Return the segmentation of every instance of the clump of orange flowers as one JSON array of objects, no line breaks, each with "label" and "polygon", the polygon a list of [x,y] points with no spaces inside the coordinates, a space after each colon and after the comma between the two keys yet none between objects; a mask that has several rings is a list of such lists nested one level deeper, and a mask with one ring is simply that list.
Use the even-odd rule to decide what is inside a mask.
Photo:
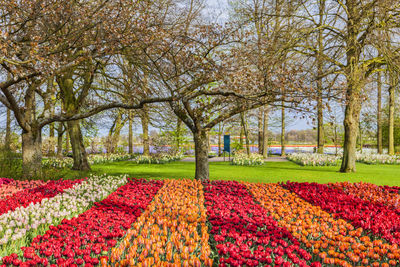
[{"label": "clump of orange flowers", "polygon": [[347,193],[365,200],[378,204],[382,204],[394,209],[399,213],[400,211],[400,194],[393,192],[391,192],[380,186],[373,184],[360,182],[360,183],[339,182],[332,184],[328,184],[328,186],[338,189],[342,190]]},{"label": "clump of orange flowers", "polygon": [[244,183],[250,191],[272,217],[279,222],[280,227],[286,227],[292,235],[302,242],[309,250],[325,264],[329,264],[341,266],[394,266],[399,265],[400,254],[400,250],[397,244],[390,244],[383,240],[370,236],[361,228],[356,229],[349,223],[341,219],[337,219],[330,214],[322,210],[319,206],[315,206],[298,197],[297,195],[283,188],[277,184],[262,184]]},{"label": "clump of orange flowers", "polygon": [[[213,261],[210,257],[211,250],[208,242],[209,240],[208,228],[206,224],[207,217],[204,202],[203,186],[199,181],[187,180],[165,180],[164,185],[156,195],[153,201],[133,225],[121,242],[118,247],[113,248],[111,253],[110,262],[112,266],[208,266],[212,266]],[[103,266],[110,263],[102,263]]]}]

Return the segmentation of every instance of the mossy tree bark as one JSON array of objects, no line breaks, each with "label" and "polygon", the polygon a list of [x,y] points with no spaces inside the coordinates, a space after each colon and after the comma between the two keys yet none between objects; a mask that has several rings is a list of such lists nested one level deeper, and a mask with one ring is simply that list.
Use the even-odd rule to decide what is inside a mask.
[{"label": "mossy tree bark", "polygon": [[395,86],[394,78],[391,78],[391,83],[389,89],[389,125],[388,144],[388,154],[390,155],[394,155],[395,151],[394,150],[394,122],[395,102]]},{"label": "mossy tree bark", "polygon": [[[281,155],[283,158],[286,154],[286,150],[285,143],[286,142],[285,137],[285,108],[286,107],[282,106],[281,111]],[[284,104],[283,102],[282,104]]]},{"label": "mossy tree bark", "polygon": [[263,150],[263,157],[266,158],[268,157],[268,141],[269,137],[268,133],[269,117],[269,108],[268,106],[264,106],[263,122],[263,139],[262,137],[263,146],[262,144]]},{"label": "mossy tree bark", "polygon": [[6,125],[5,142],[5,148],[9,150],[11,149],[11,110],[7,108],[6,115]]},{"label": "mossy tree bark", "polygon": [[208,144],[208,131],[202,129],[195,132],[194,132],[195,154],[195,161],[196,165],[195,174],[195,179],[203,181],[205,181],[209,180],[209,168],[208,153],[209,149]]},{"label": "mossy tree bark", "polygon": [[128,117],[129,122],[128,139],[128,148],[129,154],[133,154],[133,113],[130,109]]},{"label": "mossy tree bark", "polygon": [[[66,113],[69,115],[77,114],[81,108],[84,100],[88,94],[90,88],[94,78],[94,74],[95,70],[92,65],[88,64],[88,69],[83,75],[83,85],[76,91],[80,93],[76,96],[74,85],[74,70],[73,68],[56,77],[56,80],[59,86],[61,94],[62,103]],[[67,121],[67,129],[69,136],[74,159],[74,163],[72,169],[84,171],[90,170],[90,166],[88,160],[84,144],[80,126],[80,120],[75,121]]]},{"label": "mossy tree bark", "polygon": [[323,23],[325,6],[325,0],[321,0],[319,3],[319,15],[318,38],[318,42],[317,65],[317,122],[317,153],[322,154],[324,153],[324,139],[323,116],[323,83],[322,78],[324,74],[323,65],[324,64],[322,56],[323,51],[324,47],[323,40],[323,26],[322,28]]},{"label": "mossy tree bark", "polygon": [[143,155],[148,156],[150,155],[150,149],[149,130],[149,119],[150,121],[148,107],[146,106],[144,106],[141,112],[141,116],[142,130],[143,136],[142,134],[143,144]]},{"label": "mossy tree bark", "polygon": [[61,122],[59,122],[57,128],[57,154],[56,154],[58,158],[61,158],[62,156],[63,138],[64,132],[65,132],[63,123]]},{"label": "mossy tree bark", "polygon": [[263,117],[264,111],[263,107],[260,107],[258,110],[258,145],[258,153],[261,155],[265,154],[263,152]]},{"label": "mossy tree bark", "polygon": [[249,136],[249,132],[247,122],[245,115],[245,112],[243,112],[240,114],[241,120],[241,122],[244,134],[246,146],[246,152],[249,157],[250,155],[250,147]]},{"label": "mossy tree bark", "polygon": [[383,142],[382,135],[382,87],[381,74],[379,71],[377,74],[377,146],[378,154],[382,154],[383,152],[383,147],[382,140]]}]

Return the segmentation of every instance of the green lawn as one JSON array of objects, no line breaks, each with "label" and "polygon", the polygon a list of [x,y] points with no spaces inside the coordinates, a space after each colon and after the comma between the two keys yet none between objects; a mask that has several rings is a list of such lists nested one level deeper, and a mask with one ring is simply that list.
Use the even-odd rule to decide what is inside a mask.
[{"label": "green lawn", "polygon": [[[357,164],[357,173],[347,174],[337,172],[340,167],[303,167],[291,162],[268,162],[263,166],[248,167],[246,166],[233,166],[226,162],[212,162],[210,165],[210,175],[211,179],[230,180],[244,180],[252,182],[262,182],[266,183],[291,180],[292,181],[326,183],[330,182],[345,181],[357,182],[361,181],[383,185],[400,185],[400,165],[375,165]],[[158,165],[134,164],[128,161],[105,164],[97,165],[92,166],[92,173],[115,175],[126,174],[130,177],[143,178],[194,178],[194,162],[178,162]],[[70,171],[64,171],[58,174],[70,178],[88,175],[88,173],[82,173]]]}]

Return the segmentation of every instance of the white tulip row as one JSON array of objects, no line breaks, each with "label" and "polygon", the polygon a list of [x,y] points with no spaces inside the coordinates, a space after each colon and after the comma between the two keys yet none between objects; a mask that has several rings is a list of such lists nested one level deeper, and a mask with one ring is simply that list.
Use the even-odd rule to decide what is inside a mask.
[{"label": "white tulip row", "polygon": [[25,208],[21,207],[0,216],[0,258],[15,252],[20,251],[19,247],[29,245],[35,236],[44,234],[48,229],[50,225],[58,225],[64,218],[69,219],[80,214],[90,208],[94,203],[102,200],[121,186],[127,183],[127,178],[124,176],[115,177],[105,175],[101,176],[93,176],[69,189],[67,189],[61,194],[49,199],[45,198],[40,203],[32,204]]},{"label": "white tulip row", "polygon": [[337,166],[341,158],[338,156],[326,154],[306,153],[305,153],[295,153],[287,155],[287,159],[296,163],[303,166]]},{"label": "white tulip row", "polygon": [[264,164],[264,160],[262,155],[255,153],[251,153],[249,156],[245,153],[236,153],[233,158],[232,163],[234,165],[251,166],[262,165]]},{"label": "white tulip row", "polygon": [[400,164],[400,156],[398,155],[379,154],[371,153],[357,153],[356,157],[356,161],[368,164]]},{"label": "white tulip row", "polygon": [[137,164],[163,164],[167,163],[181,160],[183,158],[183,154],[170,155],[168,154],[160,154],[162,155],[150,156],[139,156],[135,158],[134,157],[131,161]]},{"label": "white tulip row", "polygon": [[[135,157],[134,155],[126,154],[107,154],[103,155],[90,155],[88,156],[88,160],[90,165],[97,164],[112,162],[127,160],[131,159]],[[73,165],[73,159],[68,157],[63,157],[65,158],[49,158],[43,159],[43,166],[47,167],[60,168],[71,168]]]}]

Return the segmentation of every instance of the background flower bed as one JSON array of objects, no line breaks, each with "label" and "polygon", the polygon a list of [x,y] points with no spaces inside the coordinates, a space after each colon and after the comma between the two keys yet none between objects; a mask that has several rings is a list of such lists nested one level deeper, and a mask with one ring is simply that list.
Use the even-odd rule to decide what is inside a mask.
[{"label": "background flower bed", "polygon": [[308,153],[294,153],[293,154],[289,154],[286,158],[291,161],[302,166],[336,166],[340,162],[341,158],[338,156],[326,154]]},{"label": "background flower bed", "polygon": [[262,155],[256,153],[252,153],[249,155],[248,155],[245,153],[235,153],[235,154],[232,160],[232,165],[252,166],[262,165],[264,164],[264,160]]}]

